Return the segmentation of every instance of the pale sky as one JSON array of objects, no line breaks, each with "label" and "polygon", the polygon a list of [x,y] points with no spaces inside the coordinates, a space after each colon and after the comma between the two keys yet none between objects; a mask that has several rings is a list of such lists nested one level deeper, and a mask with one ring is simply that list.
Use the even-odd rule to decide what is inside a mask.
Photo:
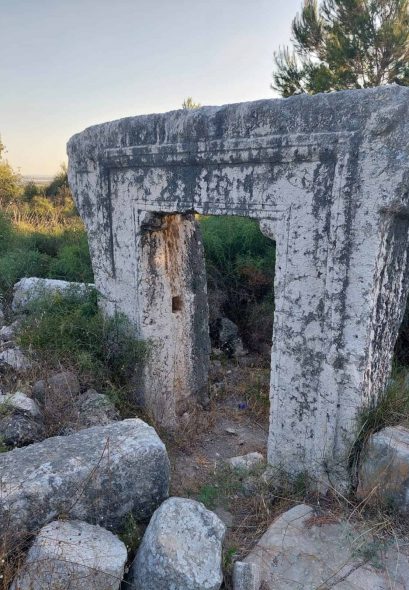
[{"label": "pale sky", "polygon": [[7,160],[24,174],[54,174],[66,159],[65,146],[70,136],[90,125],[127,116],[156,112],[163,112],[179,108],[186,97],[191,96],[203,105],[213,105],[274,97],[270,88],[274,49],[289,42],[291,21],[301,6],[301,0],[102,0],[0,0],[0,135],[7,148]]}]

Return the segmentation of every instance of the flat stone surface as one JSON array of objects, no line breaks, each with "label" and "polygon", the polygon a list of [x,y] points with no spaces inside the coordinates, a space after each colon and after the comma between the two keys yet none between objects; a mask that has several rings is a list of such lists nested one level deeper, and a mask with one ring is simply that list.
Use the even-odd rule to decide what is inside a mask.
[{"label": "flat stone surface", "polygon": [[[349,522],[339,521],[331,515],[316,514],[312,508],[306,505],[298,505],[277,518],[244,561],[253,564],[258,570],[263,590],[315,590],[319,589],[354,590],[407,590],[409,586],[409,559],[407,542],[396,539],[388,541],[376,539],[372,536],[373,523],[355,528]],[[239,584],[233,590],[244,590]]]},{"label": "flat stone surface", "polygon": [[62,515],[115,529],[121,526],[131,513],[137,521],[146,520],[168,495],[169,477],[169,462],[165,447],[154,430],[140,419],[131,419],[102,426],[96,426],[65,437],[54,437],[27,447],[0,454],[0,528],[7,526],[17,530],[35,530]]},{"label": "flat stone surface", "polygon": [[59,293],[66,293],[73,292],[86,294],[89,290],[94,288],[94,284],[88,284],[64,281],[60,280],[31,277],[27,277],[22,279],[14,285],[14,294],[12,304],[12,308],[14,312],[20,312],[26,309],[29,304],[42,296]]},{"label": "flat stone surface", "polygon": [[29,551],[25,562],[10,590],[85,590],[119,590],[122,581],[127,554],[126,547],[120,539],[102,527],[88,524],[83,521],[55,521],[41,529]]},{"label": "flat stone surface", "polygon": [[219,590],[223,579],[221,567],[222,551],[222,543],[225,532],[225,526],[215,514],[209,511],[199,502],[182,498],[170,498],[157,509],[149,524],[130,570],[131,587],[137,590]]},{"label": "flat stone surface", "polygon": [[359,483],[357,491],[357,496],[369,504],[381,503],[404,512],[409,512],[409,429],[400,426],[386,428],[372,435],[369,439],[361,456],[359,471]]}]

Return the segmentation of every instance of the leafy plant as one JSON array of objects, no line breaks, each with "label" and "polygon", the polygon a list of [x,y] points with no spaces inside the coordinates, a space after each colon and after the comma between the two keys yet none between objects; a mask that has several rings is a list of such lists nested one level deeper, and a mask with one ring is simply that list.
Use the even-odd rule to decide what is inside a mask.
[{"label": "leafy plant", "polygon": [[120,387],[125,385],[134,371],[136,365],[143,363],[147,351],[146,346],[134,337],[131,326],[124,316],[119,314],[112,318],[106,318],[97,305],[97,292],[91,288],[85,296],[74,289],[65,294],[56,294],[45,296],[33,302],[19,332],[18,341],[23,348],[33,350],[47,363],[71,365],[89,383],[103,388],[112,384]]}]

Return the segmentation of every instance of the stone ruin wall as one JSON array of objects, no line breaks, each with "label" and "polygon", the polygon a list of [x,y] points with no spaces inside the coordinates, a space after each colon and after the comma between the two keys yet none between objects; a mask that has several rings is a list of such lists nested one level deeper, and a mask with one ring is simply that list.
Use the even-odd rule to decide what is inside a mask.
[{"label": "stone ruin wall", "polygon": [[389,373],[393,349],[408,293],[408,122],[409,88],[385,87],[377,89],[269,100],[128,118],[90,128],[72,138],[68,144],[70,184],[79,210],[87,228],[96,283],[104,309],[110,314],[117,310],[127,314],[139,336],[151,342],[152,351],[134,395],[164,426],[175,427],[194,401],[206,401],[209,346],[206,283],[203,248],[193,213],[248,216],[259,221],[262,232],[276,241],[275,310],[271,367],[271,408],[268,454],[269,463],[293,473],[304,471],[342,488],[348,480],[348,455],[356,438],[360,411],[374,404],[384,389]]}]

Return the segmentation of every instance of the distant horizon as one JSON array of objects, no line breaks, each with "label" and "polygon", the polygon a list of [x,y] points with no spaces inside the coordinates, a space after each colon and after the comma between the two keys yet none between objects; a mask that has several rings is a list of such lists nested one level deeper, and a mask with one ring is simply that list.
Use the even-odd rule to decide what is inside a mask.
[{"label": "distant horizon", "polygon": [[289,42],[292,19],[301,7],[302,0],[289,0],[284,4],[276,0],[223,0],[208,0],[193,4],[185,0],[119,0],[114,4],[107,0],[73,0],[69,3],[56,3],[52,0],[44,0],[40,3],[28,3],[24,0],[6,0],[2,5],[2,52],[0,56],[0,68],[2,72],[2,91],[0,95],[0,136],[7,149],[5,156],[13,167],[25,176],[51,176],[58,173],[61,163],[66,162],[66,143],[71,136],[92,125],[129,116],[165,112],[181,108],[183,100],[190,96],[202,105],[220,105],[274,97],[271,87],[274,51]]}]

